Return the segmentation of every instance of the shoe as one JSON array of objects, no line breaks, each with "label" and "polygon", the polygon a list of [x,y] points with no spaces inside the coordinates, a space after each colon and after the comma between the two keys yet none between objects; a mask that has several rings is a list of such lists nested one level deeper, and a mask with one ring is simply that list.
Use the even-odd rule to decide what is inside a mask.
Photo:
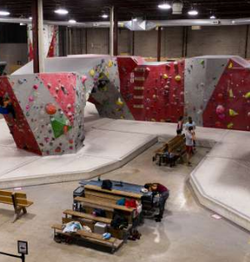
[{"label": "shoe", "polygon": [[161,222],[161,218],[159,217],[160,218],[156,218],[155,221],[157,222]]},{"label": "shoe", "polygon": [[188,162],[188,166],[191,166],[191,162]]}]

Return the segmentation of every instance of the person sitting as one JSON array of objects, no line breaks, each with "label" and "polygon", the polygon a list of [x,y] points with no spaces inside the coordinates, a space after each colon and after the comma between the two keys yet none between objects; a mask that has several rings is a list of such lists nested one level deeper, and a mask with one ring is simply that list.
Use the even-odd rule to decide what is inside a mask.
[{"label": "person sitting", "polygon": [[161,220],[163,217],[166,202],[169,197],[169,189],[163,185],[159,183],[148,183],[143,186],[149,191],[155,194],[159,194],[159,214],[155,216],[155,221],[157,222],[161,222]]}]

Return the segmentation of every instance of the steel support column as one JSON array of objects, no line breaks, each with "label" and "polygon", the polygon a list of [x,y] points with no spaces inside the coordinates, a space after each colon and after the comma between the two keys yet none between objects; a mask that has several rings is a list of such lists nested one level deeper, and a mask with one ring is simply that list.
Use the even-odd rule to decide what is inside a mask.
[{"label": "steel support column", "polygon": [[109,50],[110,56],[113,56],[114,54],[114,7],[111,7],[110,10],[110,38],[109,42],[110,46]]},{"label": "steel support column", "polygon": [[158,33],[157,48],[157,60],[158,62],[161,61],[161,49],[162,35],[162,27],[158,27]]},{"label": "steel support column", "polygon": [[115,8],[114,11],[114,56],[117,56],[118,54],[118,28],[119,30],[118,25],[118,15],[117,8]]},{"label": "steel support column", "polygon": [[33,67],[34,73],[37,73],[44,72],[44,54],[43,33],[43,1],[41,0],[33,0],[32,5],[32,25],[33,45],[33,51],[34,63]]}]

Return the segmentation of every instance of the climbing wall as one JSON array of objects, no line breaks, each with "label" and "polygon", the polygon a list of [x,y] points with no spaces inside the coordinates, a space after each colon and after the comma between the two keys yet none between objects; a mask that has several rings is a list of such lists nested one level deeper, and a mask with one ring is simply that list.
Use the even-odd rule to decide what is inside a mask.
[{"label": "climbing wall", "polygon": [[121,83],[121,93],[135,120],[165,122],[177,122],[178,118],[183,115],[184,109],[184,61],[168,63],[146,63],[142,60],[135,57],[129,57],[123,58],[118,58],[119,71]]},{"label": "climbing wall", "polygon": [[0,97],[9,101],[10,109],[4,116],[18,148],[24,149],[31,152],[41,155],[56,155],[74,153],[78,150],[83,147],[84,135],[84,109],[86,102],[86,97],[84,85],[87,77],[81,77],[74,73],[65,73],[49,74],[38,74],[17,76],[5,77],[1,77],[0,82]]},{"label": "climbing wall", "polygon": [[120,84],[118,72],[117,59],[110,59],[108,60],[102,59],[99,64],[95,65],[89,72],[89,81],[92,81],[91,86],[92,84],[92,90],[91,95],[89,101],[95,104],[100,116],[112,118],[117,119],[129,119],[133,120],[134,119],[127,105],[120,92]]},{"label": "climbing wall", "polygon": [[206,109],[203,114],[204,124],[205,127],[213,127],[231,129],[249,131],[250,129],[250,77],[249,64],[245,60],[238,58],[230,58],[227,63],[224,71],[215,89],[208,102]]},{"label": "climbing wall", "polygon": [[214,91],[219,80],[227,65],[229,58],[227,57],[217,57],[208,56],[204,57],[198,57],[186,59],[185,73],[185,116],[191,116],[195,122],[199,126],[203,126],[203,113],[211,96]]}]

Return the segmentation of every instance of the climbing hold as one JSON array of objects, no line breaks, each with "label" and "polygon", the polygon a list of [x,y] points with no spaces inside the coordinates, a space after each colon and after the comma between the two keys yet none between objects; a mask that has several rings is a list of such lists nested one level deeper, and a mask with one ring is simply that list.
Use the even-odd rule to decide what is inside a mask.
[{"label": "climbing hold", "polygon": [[57,111],[56,106],[50,103],[46,105],[45,109],[47,114],[52,115],[54,115]]},{"label": "climbing hold", "polygon": [[89,71],[90,76],[94,77],[95,73],[95,71],[93,69]]},{"label": "climbing hold", "polygon": [[246,93],[244,97],[248,99],[250,98],[250,92]]},{"label": "climbing hold", "polygon": [[181,76],[179,75],[178,74],[175,78],[176,83],[177,82],[180,82],[181,80]]},{"label": "climbing hold", "polygon": [[37,90],[38,89],[38,85],[34,85],[33,88],[33,89]]},{"label": "climbing hold", "polygon": [[88,77],[84,76],[82,78],[82,84],[84,84],[86,82],[87,78]]},{"label": "climbing hold", "polygon": [[125,105],[124,104],[122,100],[120,99],[122,98],[118,98],[117,102],[116,100],[116,105],[121,106]]},{"label": "climbing hold", "polygon": [[229,109],[229,115],[233,117],[238,115],[238,113],[232,109]]},{"label": "climbing hold", "polygon": [[229,91],[229,96],[230,98],[234,98],[233,90],[231,88]]},{"label": "climbing hold", "polygon": [[168,75],[166,74],[164,74],[163,77],[163,79],[168,79]]},{"label": "climbing hold", "polygon": [[219,114],[223,114],[225,111],[225,109],[222,105],[218,105],[216,109],[216,113]]},{"label": "climbing hold", "polygon": [[218,99],[221,100],[223,99],[223,94],[221,93],[218,94]]},{"label": "climbing hold", "polygon": [[109,60],[108,65],[108,67],[112,67],[113,65],[113,61],[111,60]]},{"label": "climbing hold", "polygon": [[205,63],[205,60],[201,60],[200,63],[202,65],[206,64]]},{"label": "climbing hold", "polygon": [[230,62],[228,68],[229,69],[233,68],[233,64],[234,63]]},{"label": "climbing hold", "polygon": [[34,102],[34,97],[32,96],[29,97],[29,102]]},{"label": "climbing hold", "polygon": [[228,129],[232,129],[234,125],[233,123],[229,123],[227,126]]}]

